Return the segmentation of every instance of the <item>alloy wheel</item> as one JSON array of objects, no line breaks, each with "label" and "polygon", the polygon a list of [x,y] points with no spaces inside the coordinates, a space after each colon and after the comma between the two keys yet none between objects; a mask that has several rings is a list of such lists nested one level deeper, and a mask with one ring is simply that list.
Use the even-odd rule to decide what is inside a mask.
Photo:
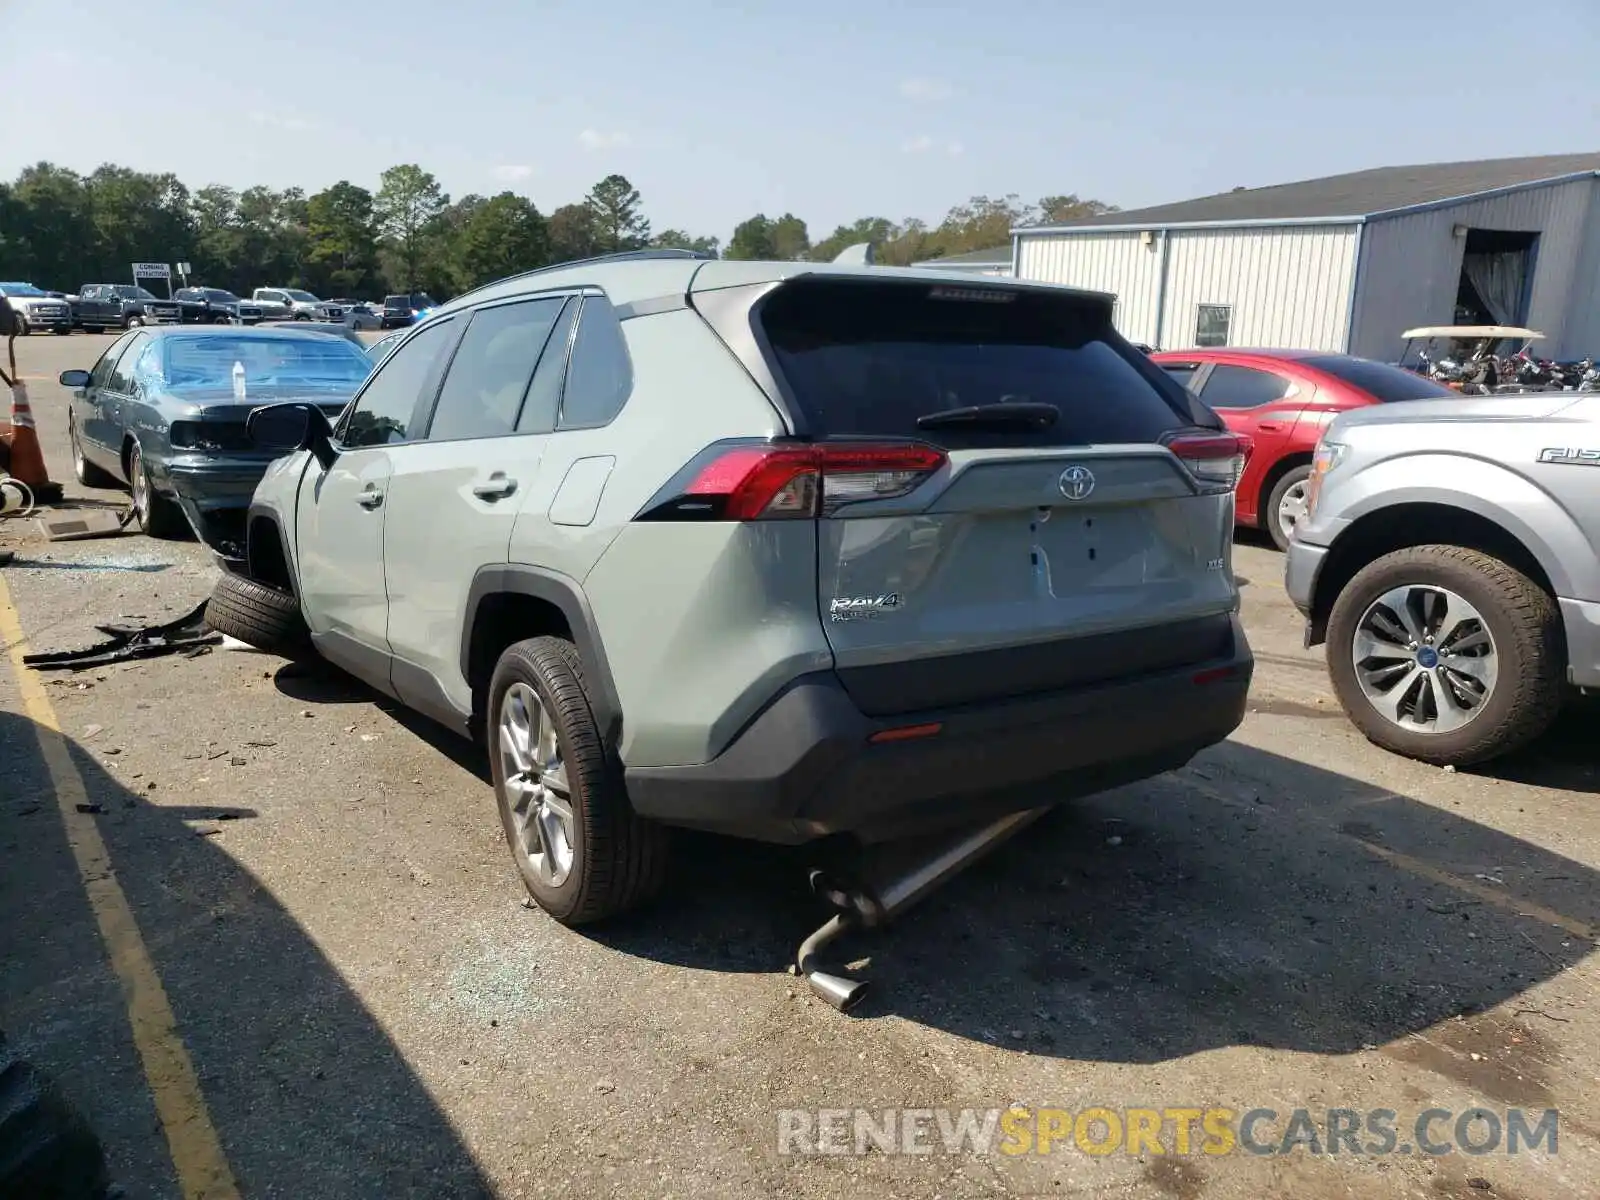
[{"label": "alloy wheel", "polygon": [[570,782],[555,723],[535,691],[528,683],[516,682],[507,690],[501,703],[498,724],[498,744],[502,762],[506,805],[516,834],[513,849],[542,883],[555,889],[568,879],[573,866],[575,837]]},{"label": "alloy wheel", "polygon": [[1308,509],[1308,481],[1301,480],[1288,487],[1281,497],[1275,517],[1285,540],[1291,539],[1295,528],[1299,521],[1306,517]]},{"label": "alloy wheel", "polygon": [[1460,729],[1480,713],[1492,695],[1497,682],[1499,659],[1494,639],[1481,613],[1460,595],[1442,586],[1414,584],[1396,587],[1376,598],[1358,620],[1350,649],[1358,685],[1369,704],[1388,721],[1409,731],[1444,734]]}]

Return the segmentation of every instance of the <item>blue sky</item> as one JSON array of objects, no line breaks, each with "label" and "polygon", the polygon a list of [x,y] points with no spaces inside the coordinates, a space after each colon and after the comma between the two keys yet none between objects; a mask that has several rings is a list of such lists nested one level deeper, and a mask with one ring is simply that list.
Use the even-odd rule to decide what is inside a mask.
[{"label": "blue sky", "polygon": [[580,197],[597,178],[619,171],[640,188],[653,226],[727,237],[736,222],[755,212],[800,214],[818,239],[858,215],[936,219],[970,195],[1077,193],[1127,207],[1394,163],[1600,150],[1600,0],[1343,0],[1336,4],[1255,0],[1155,0],[1119,7],[1107,2],[829,0],[761,6],[698,0],[438,0],[239,0],[219,5],[190,0],[0,0],[0,91],[9,114],[0,133],[0,179],[41,158],[86,171],[105,161],[176,173],[188,183],[322,187],[344,178],[373,188],[383,167],[414,160],[435,173],[452,196],[513,188],[548,210]]}]

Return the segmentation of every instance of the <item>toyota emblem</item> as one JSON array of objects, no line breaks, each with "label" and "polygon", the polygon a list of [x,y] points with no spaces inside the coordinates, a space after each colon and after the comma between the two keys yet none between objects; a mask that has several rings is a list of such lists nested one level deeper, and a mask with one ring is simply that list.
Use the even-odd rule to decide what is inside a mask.
[{"label": "toyota emblem", "polygon": [[1067,500],[1078,501],[1086,499],[1093,492],[1096,482],[1093,473],[1082,465],[1074,465],[1063,471],[1058,480],[1058,486],[1061,493]]}]

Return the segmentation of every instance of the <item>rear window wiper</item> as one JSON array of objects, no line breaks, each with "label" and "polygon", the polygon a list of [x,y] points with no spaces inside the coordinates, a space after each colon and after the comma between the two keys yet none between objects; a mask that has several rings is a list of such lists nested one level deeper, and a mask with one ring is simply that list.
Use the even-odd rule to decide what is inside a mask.
[{"label": "rear window wiper", "polygon": [[1026,429],[1039,430],[1050,428],[1059,420],[1060,412],[1056,406],[1042,402],[1002,401],[996,403],[959,407],[935,412],[918,417],[915,425],[920,429],[961,428],[992,430]]}]

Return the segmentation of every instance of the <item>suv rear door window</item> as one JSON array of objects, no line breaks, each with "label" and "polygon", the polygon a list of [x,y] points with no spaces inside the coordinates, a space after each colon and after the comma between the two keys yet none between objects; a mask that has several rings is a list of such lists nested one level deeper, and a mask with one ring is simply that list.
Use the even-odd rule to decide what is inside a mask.
[{"label": "suv rear door window", "polygon": [[[1069,445],[1153,442],[1168,432],[1193,425],[1180,389],[1114,331],[1105,305],[1089,297],[985,288],[800,280],[779,288],[762,305],[759,318],[781,374],[815,436],[911,437],[948,446]],[[919,430],[918,417],[1002,401],[1052,405],[1060,413],[1053,427],[996,429],[945,427]]]},{"label": "suv rear door window", "polygon": [[1461,394],[1430,379],[1399,367],[1356,357],[1335,355],[1323,357],[1313,357],[1302,360],[1307,366],[1326,373],[1371,395],[1381,402],[1398,402],[1417,399],[1436,398],[1459,399]]},{"label": "suv rear door window", "polygon": [[474,314],[449,367],[428,432],[429,441],[493,437],[512,433],[534,370],[564,304],[564,297],[540,299],[482,309]]}]

